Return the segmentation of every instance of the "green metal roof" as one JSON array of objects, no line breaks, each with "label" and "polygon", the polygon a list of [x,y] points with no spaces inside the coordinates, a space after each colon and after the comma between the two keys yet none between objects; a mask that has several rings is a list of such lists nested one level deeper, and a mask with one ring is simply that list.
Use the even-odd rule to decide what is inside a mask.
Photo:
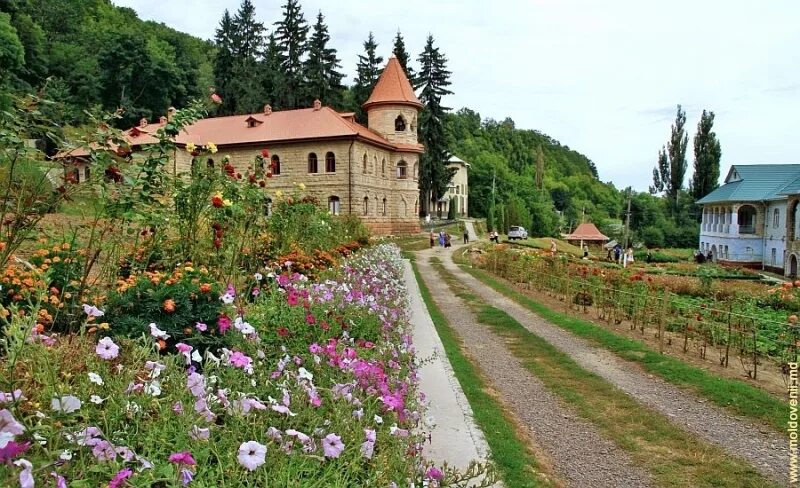
[{"label": "green metal roof", "polygon": [[758,164],[754,165],[735,165],[731,167],[723,185],[696,202],[702,204],[725,202],[760,201],[785,198],[785,194],[800,192],[800,164]]}]

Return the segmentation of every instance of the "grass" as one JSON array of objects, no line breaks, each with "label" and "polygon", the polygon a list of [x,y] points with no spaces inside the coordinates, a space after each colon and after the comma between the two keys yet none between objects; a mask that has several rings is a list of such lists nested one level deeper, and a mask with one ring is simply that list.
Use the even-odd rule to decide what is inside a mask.
[{"label": "grass", "polygon": [[[700,440],[669,422],[665,417],[644,407],[602,378],[582,368],[567,355],[525,328],[504,311],[473,300],[470,304],[476,312],[479,321],[485,324],[502,337],[512,353],[520,359],[523,366],[545,384],[547,388],[576,409],[579,415],[596,425],[598,430],[630,454],[637,463],[650,471],[658,486],[716,487],[721,486],[753,487],[778,486],[764,478],[751,467],[737,459],[730,457],[719,448]],[[456,294],[463,295],[463,287],[454,276],[440,266],[435,266]]]},{"label": "grass", "polygon": [[[579,247],[558,239],[554,239],[547,237],[540,237],[536,238],[530,238],[523,240],[508,241],[508,243],[536,249],[550,250],[550,240],[556,240],[558,251],[560,253],[567,253],[579,257],[583,257],[583,252]],[[592,247],[591,252],[596,254],[597,249]]]},{"label": "grass", "polygon": [[526,441],[519,437],[513,421],[508,418],[500,403],[487,392],[486,382],[475,367],[462,351],[460,341],[447,320],[436,305],[415,264],[412,259],[413,269],[424,301],[443,345],[447,357],[473,411],[475,421],[483,432],[492,453],[492,457],[498,472],[506,487],[511,488],[523,488],[545,486],[553,486],[540,473],[538,464],[529,451]]},{"label": "grass", "polygon": [[675,358],[658,353],[640,342],[614,333],[587,321],[554,311],[512,288],[512,287],[483,271],[462,266],[464,270],[495,290],[514,300],[538,315],[556,325],[611,351],[626,360],[638,363],[648,371],[678,386],[687,388],[738,415],[758,420],[768,424],[779,431],[784,430],[787,420],[787,409],[785,403],[766,392],[740,381],[723,378]]}]

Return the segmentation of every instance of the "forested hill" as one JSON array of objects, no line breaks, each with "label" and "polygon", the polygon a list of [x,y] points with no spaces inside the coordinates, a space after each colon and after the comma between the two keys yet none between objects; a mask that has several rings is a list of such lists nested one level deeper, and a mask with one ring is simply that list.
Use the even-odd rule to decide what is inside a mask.
[{"label": "forested hill", "polygon": [[190,99],[208,95],[208,88],[213,85],[212,63],[214,48],[211,43],[157,23],[141,21],[132,9],[113,6],[109,0],[0,0],[0,87],[6,86],[16,93],[43,91],[44,96],[62,105],[63,123],[78,124],[86,120],[85,110],[95,108],[109,112],[125,106],[126,110],[120,123],[130,125],[141,117],[154,118],[164,114],[166,107],[185,105]]},{"label": "forested hill", "polygon": [[[592,161],[584,155],[535,130],[518,129],[510,118],[500,122],[490,119],[481,120],[480,114],[465,108],[447,116],[446,125],[449,146],[454,154],[470,164],[470,214],[490,217],[492,185],[495,181],[495,216],[498,226],[530,222],[534,232],[539,235],[552,235],[575,225],[585,212],[585,218],[600,223],[610,217],[617,218],[621,212],[621,195],[612,184],[599,181],[596,167]],[[562,216],[561,221],[553,210],[558,210]]]}]

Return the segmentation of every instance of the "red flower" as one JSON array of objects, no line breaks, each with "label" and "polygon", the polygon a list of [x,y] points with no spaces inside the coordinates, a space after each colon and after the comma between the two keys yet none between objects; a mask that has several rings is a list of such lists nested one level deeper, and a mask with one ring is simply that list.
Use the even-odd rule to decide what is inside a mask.
[{"label": "red flower", "polygon": [[214,93],[210,96],[210,97],[213,103],[217,104],[221,104],[222,103],[222,99],[221,98],[218,94]]},{"label": "red flower", "polygon": [[268,149],[265,148],[261,150],[261,155],[263,158],[267,158],[269,157],[269,153]]},{"label": "red flower", "polygon": [[272,172],[268,172],[266,176],[269,178],[272,178],[273,177],[273,173]]},{"label": "red flower", "polygon": [[277,329],[277,334],[281,337],[287,337],[289,334],[289,330],[285,327],[281,327]]},{"label": "red flower", "polygon": [[215,249],[217,249],[221,248],[222,244],[222,242],[220,239],[216,239],[213,241],[213,245]]},{"label": "red flower", "polygon": [[216,194],[211,198],[211,202],[214,208],[221,208],[224,204],[222,196],[218,194]]}]

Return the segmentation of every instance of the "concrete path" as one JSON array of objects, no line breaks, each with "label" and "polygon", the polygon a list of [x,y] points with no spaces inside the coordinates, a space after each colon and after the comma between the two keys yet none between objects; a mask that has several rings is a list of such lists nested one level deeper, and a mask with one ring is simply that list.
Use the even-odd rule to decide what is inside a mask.
[{"label": "concrete path", "polygon": [[413,342],[416,348],[418,357],[424,362],[419,370],[420,382],[420,389],[426,396],[428,407],[425,414],[426,422],[423,422],[423,430],[430,435],[424,447],[424,457],[438,464],[445,463],[460,469],[466,468],[472,460],[483,462],[488,458],[489,449],[482,433],[473,420],[473,413],[453,372],[431,318],[423,300],[409,261],[405,261],[405,270],[404,275],[410,299],[411,318]]},{"label": "concrete path", "polygon": [[468,238],[469,242],[474,242],[478,240],[478,238],[474,228],[473,222],[469,220],[464,220],[466,221],[463,221],[466,229],[468,233]]}]

